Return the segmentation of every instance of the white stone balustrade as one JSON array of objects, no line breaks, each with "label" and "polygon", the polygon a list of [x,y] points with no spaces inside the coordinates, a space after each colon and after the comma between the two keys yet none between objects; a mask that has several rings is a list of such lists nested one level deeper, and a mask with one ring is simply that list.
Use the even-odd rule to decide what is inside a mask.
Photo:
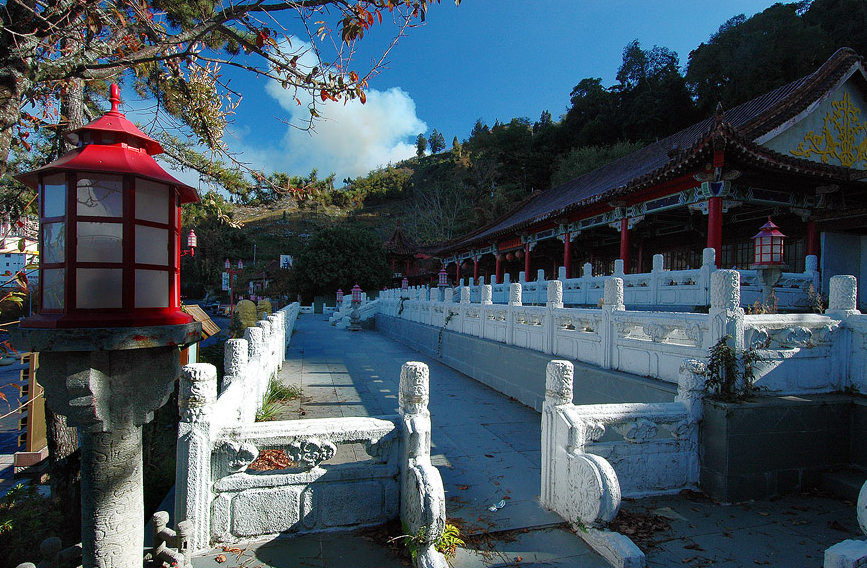
[{"label": "white stone balustrade", "polygon": [[[175,519],[189,521],[188,544],[193,553],[207,549],[212,542],[230,543],[289,532],[311,532],[380,524],[399,516],[412,535],[423,534],[428,544],[420,545],[416,566],[447,568],[446,560],[432,545],[442,535],[446,521],[444,491],[438,470],[430,463],[429,377],[426,364],[410,362],[402,367],[400,384],[400,414],[393,416],[254,422],[263,387],[280,365],[299,307],[294,304],[265,325],[250,329],[249,339],[227,342],[223,391],[217,395],[216,369],[210,364],[190,364],[182,369],[179,400],[181,419],[179,426]],[[262,450],[283,450],[291,463],[286,469],[258,472],[247,470]],[[336,454],[338,445],[362,444],[371,460],[337,464],[326,463]],[[276,350],[280,355],[279,363],[271,353]]]},{"label": "white stone balustrade", "polygon": [[797,394],[836,391],[850,384],[867,387],[867,368],[861,342],[837,340],[842,330],[865,337],[867,325],[854,307],[852,279],[835,276],[830,305],[836,307],[825,315],[809,314],[745,315],[742,304],[741,272],[733,270],[709,270],[709,313],[638,311],[625,309],[629,290],[623,278],[613,277],[601,281],[601,308],[562,308],[566,283],[559,281],[544,282],[546,297],[542,305],[526,305],[524,290],[539,283],[510,283],[507,304],[487,303],[489,287],[493,296],[494,285],[484,285],[479,293],[483,303],[466,302],[466,287],[461,288],[460,303],[406,300],[401,314],[398,300],[384,298],[380,307],[383,314],[528,349],[674,383],[678,382],[681,363],[686,358],[705,359],[710,347],[727,334],[735,350],[752,349],[758,356],[755,378],[757,384],[779,394]]},{"label": "white stone balustrade", "polygon": [[[692,308],[696,306],[710,306],[711,275],[716,271],[714,249],[708,248],[703,250],[701,267],[684,270],[665,270],[663,255],[654,255],[651,273],[624,274],[622,261],[616,260],[613,275],[624,280],[624,301],[626,305],[639,307],[664,306]],[[811,285],[815,291],[821,287],[816,255],[808,255],[805,259],[805,270],[801,273],[784,272],[780,280],[775,287],[778,308],[809,308],[808,291]],[[558,268],[558,280],[563,283],[563,303],[572,306],[596,306],[603,296],[604,281],[612,275],[592,275],[592,265],[585,263],[581,277],[565,278],[565,267]],[[741,293],[742,306],[749,306],[762,299],[762,287],[755,270],[738,270],[742,282]],[[540,271],[535,282],[526,282],[522,272],[519,281],[524,287],[524,304],[544,305],[546,301],[544,271]],[[508,304],[509,282],[492,283],[492,299],[495,304]],[[472,287],[472,302],[478,302],[480,283]]]},{"label": "white stone balustrade", "polygon": [[580,529],[575,532],[615,566],[645,566],[644,554],[626,536],[602,530],[617,514],[622,496],[633,497],[673,492],[697,486],[699,478],[699,455],[698,422],[701,417],[701,398],[704,392],[704,365],[691,359],[681,365],[677,399],[673,403],[572,405],[574,367],[570,361],[556,360],[549,362],[546,373],[546,396],[542,414],[542,454],[541,501],[544,506],[555,511],[573,526]]}]

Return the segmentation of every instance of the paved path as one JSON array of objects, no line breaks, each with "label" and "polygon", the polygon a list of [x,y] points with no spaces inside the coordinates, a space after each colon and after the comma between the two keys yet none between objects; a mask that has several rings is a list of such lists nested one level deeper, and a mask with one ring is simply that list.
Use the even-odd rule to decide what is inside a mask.
[{"label": "paved path", "polygon": [[[302,399],[286,406],[277,418],[288,419],[397,414],[400,366],[408,360],[422,361],[430,366],[432,435],[432,461],[440,470],[446,492],[448,517],[459,525],[467,546],[459,551],[452,564],[463,568],[506,565],[608,567],[607,563],[571,532],[557,515],[543,509],[538,502],[540,483],[540,416],[535,411],[455,371],[377,333],[368,331],[353,333],[330,326],[324,316],[304,314],[298,320],[280,376],[285,383],[301,386]],[[378,540],[377,535],[365,534],[339,538],[337,545],[327,537],[286,539],[236,556],[225,553],[229,562],[222,567],[241,566],[255,554],[255,561],[282,567],[284,558],[304,558],[292,566],[336,566],[338,562],[353,559],[351,566],[362,568],[406,565],[388,550],[370,544]],[[337,459],[365,458],[362,448],[353,448],[356,456],[338,455]],[[489,507],[502,501],[504,506],[492,512]],[[297,554],[284,547],[299,546]],[[198,565],[215,566],[212,560]]]},{"label": "paved path", "polygon": [[[538,505],[540,478],[540,414],[423,355],[370,330],[354,333],[332,327],[322,315],[300,315],[280,376],[284,382],[301,386],[302,398],[285,406],[278,417],[287,419],[395,414],[400,366],[409,359],[428,363],[431,380],[432,460],[439,468],[446,492],[448,517],[456,519],[467,542],[451,564],[460,568],[515,566],[574,566],[598,568],[608,565],[565,526],[559,517]],[[621,510],[627,518],[626,531],[639,529],[650,518],[658,530],[644,538],[631,534],[647,554],[649,568],[718,566],[728,568],[760,565],[821,568],[824,549],[845,539],[862,536],[857,527],[854,504],[815,493],[790,495],[777,499],[723,507],[694,492],[676,496],[624,501]],[[407,565],[384,545],[384,530],[358,533],[282,539],[226,555],[228,561],[221,568],[248,566],[384,567]],[[362,459],[366,456],[360,447],[338,453],[338,460]],[[214,566],[215,553],[197,559],[196,566]],[[504,500],[505,506],[493,512],[488,507]]]}]

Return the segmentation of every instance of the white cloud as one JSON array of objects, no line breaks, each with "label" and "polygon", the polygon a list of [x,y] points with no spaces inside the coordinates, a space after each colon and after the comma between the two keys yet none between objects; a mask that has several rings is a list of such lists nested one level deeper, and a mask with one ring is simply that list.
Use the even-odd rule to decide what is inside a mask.
[{"label": "white cloud", "polygon": [[[415,155],[415,137],[427,130],[427,125],[417,117],[415,102],[404,90],[395,87],[384,91],[372,89],[366,91],[366,105],[356,99],[346,103],[330,101],[317,104],[318,119],[312,132],[288,126],[282,141],[282,151],[277,158],[271,152],[267,160],[268,169],[288,172],[293,175],[306,175],[316,167],[321,177],[335,171],[338,184],[343,178],[363,175],[371,170]],[[290,115],[288,123],[303,126],[309,116],[308,104],[311,100],[309,95],[299,97],[302,104],[298,105],[294,92],[282,89],[275,80],[266,85],[266,90]]]}]

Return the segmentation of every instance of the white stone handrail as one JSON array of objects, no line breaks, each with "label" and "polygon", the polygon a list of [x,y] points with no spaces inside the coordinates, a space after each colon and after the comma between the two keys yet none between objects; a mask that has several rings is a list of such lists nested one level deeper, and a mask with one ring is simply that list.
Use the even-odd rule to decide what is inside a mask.
[{"label": "white stone handrail", "polygon": [[[616,260],[613,275],[593,275],[591,263],[585,263],[582,275],[566,279],[564,266],[559,268],[557,279],[563,283],[563,303],[572,306],[596,306],[603,296],[604,281],[612,276],[622,278],[625,287],[624,302],[629,307],[674,306],[690,309],[699,306],[710,306],[711,275],[717,270],[714,248],[703,250],[702,266],[694,269],[670,270],[665,268],[663,255],[654,255],[651,273],[625,274],[622,261]],[[805,259],[805,271],[800,273],[784,272],[775,287],[778,308],[809,308],[808,290],[812,286],[816,292],[821,288],[816,255],[807,255]],[[546,301],[545,293],[548,283],[543,270],[539,270],[535,281],[527,282],[524,272],[519,273],[518,282],[523,288],[524,303],[531,305],[544,305]],[[741,278],[741,294],[742,306],[750,306],[762,299],[762,287],[755,270],[737,270]],[[491,293],[492,301],[496,304],[507,304],[511,282],[507,273],[503,283],[492,284]],[[471,289],[471,300],[475,303],[479,302],[484,284],[483,277],[477,282],[470,278],[461,280],[457,286],[468,285]]]},{"label": "white stone handrail", "polygon": [[[850,342],[834,340],[843,331],[865,335],[864,326],[856,323],[860,316],[854,306],[854,279],[834,276],[829,309],[826,314],[746,315],[741,306],[740,272],[732,270],[708,270],[710,303],[708,313],[670,312],[627,310],[624,300],[628,291],[622,278],[611,277],[603,280],[601,308],[563,308],[564,284],[558,280],[547,282],[545,305],[528,306],[524,301],[524,286],[538,289],[541,283],[511,283],[508,304],[492,304],[493,286],[483,285],[479,292],[480,303],[471,302],[471,287],[457,288],[457,302],[448,288],[440,301],[438,291],[419,288],[402,292],[403,299],[392,291],[382,292],[380,313],[454,332],[465,334],[630,373],[677,383],[682,360],[686,358],[704,359],[713,345],[722,337],[730,336],[735,351],[752,350],[758,358],[754,379],[757,384],[779,394],[797,394],[834,391],[846,387],[851,376],[856,384],[867,384],[867,366],[851,352]],[[844,320],[852,323],[841,327]]]},{"label": "white stone handrail", "polygon": [[[625,536],[602,530],[617,514],[622,496],[641,496],[672,492],[697,486],[699,478],[698,422],[701,416],[701,400],[704,390],[703,365],[694,361],[684,361],[681,371],[677,398],[673,403],[572,405],[574,368],[571,362],[554,360],[549,363],[546,372],[546,394],[542,415],[542,452],[541,503],[581,530],[575,531],[615,566],[644,566],[644,554]],[[615,440],[604,440],[607,429],[619,433]],[[668,436],[659,436],[662,429]]]},{"label": "white stone handrail", "polygon": [[[255,412],[274,369],[282,363],[286,342],[291,336],[291,325],[282,314],[248,332],[247,339],[227,342],[223,392],[217,398],[216,369],[210,364],[185,365],[180,382],[181,421],[179,425],[175,519],[190,521],[189,546],[194,553],[205,550],[211,542],[236,542],[286,532],[307,532],[381,524],[399,516],[411,534],[424,536],[418,545],[417,566],[447,568],[445,558],[433,547],[445,528],[445,498],[440,474],[430,461],[429,369],[422,363],[406,363],[401,370],[399,415],[390,416],[254,422]],[[264,450],[282,450],[289,463],[283,470],[256,471],[249,468]],[[331,463],[341,446],[361,445],[372,460]],[[293,322],[298,313],[297,305],[288,311]]]}]

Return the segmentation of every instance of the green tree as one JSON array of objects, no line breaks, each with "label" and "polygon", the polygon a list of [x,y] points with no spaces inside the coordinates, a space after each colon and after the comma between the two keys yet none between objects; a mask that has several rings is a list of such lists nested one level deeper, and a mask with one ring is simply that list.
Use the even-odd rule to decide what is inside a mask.
[{"label": "green tree", "polygon": [[386,262],[385,251],[382,240],[369,230],[350,226],[336,226],[319,230],[313,234],[307,244],[297,256],[292,270],[293,284],[293,292],[302,294],[304,301],[309,301],[316,295],[333,294],[339,287],[348,292],[356,283],[365,291],[376,291],[388,282],[390,275],[390,268]]},{"label": "green tree", "polygon": [[[35,2],[27,0],[8,0],[0,14],[0,176],[5,174],[11,145],[26,142],[26,135],[44,126],[56,127],[54,100],[67,95],[79,106],[65,109],[77,113],[86,111],[84,92],[90,83],[117,79],[126,73],[140,94],[156,97],[162,108],[188,126],[188,135],[220,152],[222,131],[237,101],[236,94],[221,78],[220,66],[229,65],[278,81],[286,90],[307,92],[315,97],[309,107],[311,121],[318,117],[317,101],[359,98],[364,103],[368,79],[381,63],[378,59],[371,69],[358,72],[350,62],[357,43],[387,13],[397,26],[394,42],[415,19],[422,19],[429,4],[440,0],[362,0],[351,4],[338,0],[246,0],[225,4],[211,0],[116,0]],[[329,59],[307,63],[311,54],[324,54]],[[306,43],[296,39],[300,30],[307,30]]]},{"label": "green tree", "polygon": [[424,135],[420,133],[416,140],[416,155],[419,157],[423,157],[427,148],[428,142]]},{"label": "green tree", "polygon": [[437,154],[445,149],[445,140],[443,134],[434,129],[431,134],[428,140],[428,145],[430,148],[432,154]]},{"label": "green tree", "polygon": [[[703,115],[709,116],[720,102],[726,110],[810,73],[825,61],[835,48],[828,35],[820,26],[821,20],[818,10],[824,3],[815,2],[808,11],[809,17],[799,17],[797,4],[776,4],[748,19],[742,15],[734,17],[722,25],[716,33],[690,53],[686,77],[687,83]],[[862,7],[852,12],[856,17],[863,12],[863,2],[855,2]],[[855,38],[863,37],[863,28],[859,28]]]},{"label": "green tree", "polygon": [[640,143],[633,143],[622,142],[609,146],[585,146],[572,149],[569,153],[562,155],[558,158],[556,168],[551,179],[552,186],[557,186],[567,182],[583,174],[599,168],[619,158],[638,151],[644,146]]}]

